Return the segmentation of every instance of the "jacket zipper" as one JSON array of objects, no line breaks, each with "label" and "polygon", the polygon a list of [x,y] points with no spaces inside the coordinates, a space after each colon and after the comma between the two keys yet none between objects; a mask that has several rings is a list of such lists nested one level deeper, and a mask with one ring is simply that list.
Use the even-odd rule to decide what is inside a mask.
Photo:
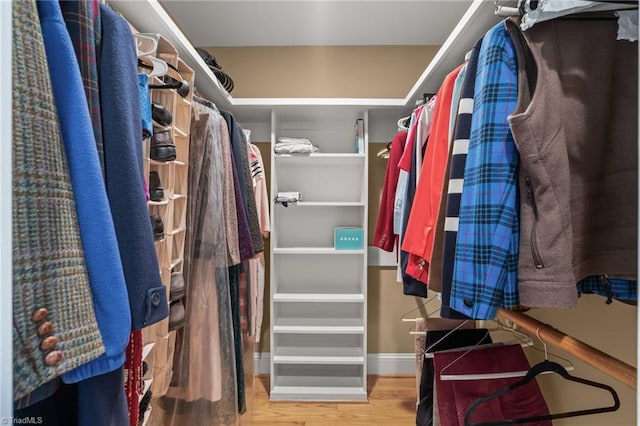
[{"label": "jacket zipper", "polygon": [[536,268],[539,269],[545,268],[543,263],[540,254],[538,250],[536,236],[537,225],[538,219],[538,212],[534,194],[530,178],[528,176],[525,178],[526,184],[527,197],[533,209],[534,217],[533,225],[531,230],[530,243],[533,260]]}]

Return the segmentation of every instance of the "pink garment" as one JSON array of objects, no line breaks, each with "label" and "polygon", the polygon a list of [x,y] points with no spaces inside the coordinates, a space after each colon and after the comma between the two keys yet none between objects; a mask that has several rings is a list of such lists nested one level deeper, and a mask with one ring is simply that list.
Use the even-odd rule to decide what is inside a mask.
[{"label": "pink garment", "polygon": [[[261,234],[264,238],[268,237],[270,230],[269,196],[267,190],[264,166],[260,150],[256,145],[251,144],[249,147],[249,157],[253,180],[253,185]],[[251,331],[254,337],[256,343],[260,341],[263,318],[265,275],[265,262],[264,253],[260,252],[255,258],[249,260],[250,293],[251,297]]]}]

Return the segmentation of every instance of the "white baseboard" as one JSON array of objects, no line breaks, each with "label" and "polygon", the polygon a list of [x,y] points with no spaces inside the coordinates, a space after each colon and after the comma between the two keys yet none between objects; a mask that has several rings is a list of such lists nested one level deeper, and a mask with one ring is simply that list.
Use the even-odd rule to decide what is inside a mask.
[{"label": "white baseboard", "polygon": [[[367,367],[369,375],[415,375],[416,368],[415,353],[370,353],[367,357]],[[270,374],[270,353],[254,353],[254,368],[255,374]]]}]

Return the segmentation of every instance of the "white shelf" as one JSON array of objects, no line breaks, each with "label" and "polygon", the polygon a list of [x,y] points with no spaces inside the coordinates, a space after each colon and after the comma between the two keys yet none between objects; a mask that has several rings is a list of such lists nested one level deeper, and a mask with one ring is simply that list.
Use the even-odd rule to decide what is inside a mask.
[{"label": "white shelf", "polygon": [[155,345],[155,342],[151,342],[143,346],[142,360],[144,361],[148,356],[153,349]]},{"label": "white shelf", "polygon": [[341,401],[354,400],[367,400],[366,385],[366,379],[362,374],[364,367],[360,365],[337,364],[333,365],[301,364],[274,364],[275,377],[270,395],[271,400]]},{"label": "white shelf", "polygon": [[360,293],[355,294],[323,293],[276,293],[273,297],[273,302],[312,302],[331,303],[364,302],[364,295]]},{"label": "white shelf", "polygon": [[161,201],[149,201],[147,202],[148,206],[159,206],[168,205],[168,200],[165,199]]},{"label": "white shelf", "polygon": [[174,45],[180,57],[195,72],[195,84],[204,97],[211,100],[220,108],[229,110],[245,121],[268,121],[271,110],[294,121],[311,114],[323,119],[343,115],[345,111],[357,109],[389,110],[396,111],[414,107],[415,100],[422,97],[422,93],[436,93],[445,75],[462,62],[466,53],[471,49],[473,43],[501,18],[494,15],[495,2],[483,0],[474,0],[469,8],[424,71],[404,98],[234,98],[225,90],[180,29],[157,0],[109,0],[109,4],[120,13],[140,32],[160,33]]},{"label": "white shelf", "polygon": [[350,318],[346,319],[330,318],[279,318],[272,327],[274,333],[292,333],[315,334],[360,334],[364,333],[365,328],[360,318]]},{"label": "white shelf", "polygon": [[277,355],[273,357],[272,362],[276,364],[324,364],[328,365],[333,364],[341,365],[358,364],[363,364],[365,360],[363,356],[305,356],[283,355]]},{"label": "white shelf", "polygon": [[350,401],[348,400],[360,401],[367,400],[367,393],[363,386],[343,387],[330,387],[316,386],[310,387],[301,385],[299,386],[274,386],[270,393],[270,399],[274,401],[284,401],[297,400],[313,402],[314,401]]},{"label": "white shelf", "polygon": [[305,202],[301,201],[296,203],[289,203],[289,207],[297,206],[304,207],[364,207],[366,204],[363,202]]},{"label": "white shelf", "polygon": [[366,250],[337,250],[332,247],[292,247],[288,248],[277,248],[273,249],[273,254],[293,254],[316,255],[323,255],[346,254],[364,254]]},{"label": "white shelf", "polygon": [[306,167],[311,166],[318,167],[322,166],[349,167],[354,167],[362,164],[367,155],[363,154],[330,153],[315,153],[308,155],[300,155],[276,154],[274,157],[278,167],[297,166]]},{"label": "white shelf", "polygon": [[144,385],[143,393],[139,394],[139,400],[138,402],[140,403],[146,393],[150,388],[153,381],[152,379],[148,379],[143,381]]},{"label": "white shelf", "polygon": [[[332,347],[329,342],[323,341],[318,341],[315,346],[286,346],[279,343],[273,356],[273,362],[277,364],[334,364],[339,365],[360,364],[364,364],[365,360],[361,346],[341,347]],[[290,340],[288,344],[295,343],[295,341]],[[325,344],[320,346],[323,342]]]}]

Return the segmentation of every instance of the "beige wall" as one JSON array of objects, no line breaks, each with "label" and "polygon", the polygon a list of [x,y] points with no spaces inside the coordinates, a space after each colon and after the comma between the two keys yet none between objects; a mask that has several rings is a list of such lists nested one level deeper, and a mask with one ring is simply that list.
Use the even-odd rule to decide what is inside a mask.
[{"label": "beige wall", "polygon": [[331,46],[326,47],[222,47],[208,48],[226,73],[233,79],[235,87],[231,94],[235,97],[272,97],[276,98],[301,97],[390,98],[404,98],[437,51],[438,46]]}]

